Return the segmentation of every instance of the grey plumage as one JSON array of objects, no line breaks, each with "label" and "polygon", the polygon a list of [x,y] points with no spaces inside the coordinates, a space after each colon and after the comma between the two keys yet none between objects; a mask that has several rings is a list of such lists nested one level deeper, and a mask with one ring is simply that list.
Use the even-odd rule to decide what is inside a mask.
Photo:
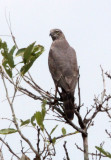
[{"label": "grey plumage", "polygon": [[61,96],[63,101],[64,109],[66,115],[68,119],[72,120],[74,115],[74,96],[75,88],[77,83],[78,73],[78,68],[76,54],[74,49],[70,46],[65,37],[62,31],[58,29],[54,29],[50,31],[50,34],[53,40],[49,53],[49,60],[48,58],[49,69],[50,71],[56,87],[60,87],[62,90]]}]

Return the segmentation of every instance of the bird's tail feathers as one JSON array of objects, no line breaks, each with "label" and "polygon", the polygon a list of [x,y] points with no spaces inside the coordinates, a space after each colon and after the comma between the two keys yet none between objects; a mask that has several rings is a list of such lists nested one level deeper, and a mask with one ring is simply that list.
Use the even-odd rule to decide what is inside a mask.
[{"label": "bird's tail feathers", "polygon": [[74,95],[71,93],[66,93],[65,91],[63,92],[62,93],[63,104],[64,106],[64,111],[68,119],[71,120],[74,118]]}]

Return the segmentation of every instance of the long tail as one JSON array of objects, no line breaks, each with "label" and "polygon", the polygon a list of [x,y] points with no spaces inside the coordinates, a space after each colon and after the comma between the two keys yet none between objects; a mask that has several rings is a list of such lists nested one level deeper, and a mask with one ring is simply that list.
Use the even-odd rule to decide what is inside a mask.
[{"label": "long tail", "polygon": [[68,93],[63,90],[62,91],[62,96],[64,108],[64,111],[68,119],[71,120],[74,118],[74,94],[72,93]]}]

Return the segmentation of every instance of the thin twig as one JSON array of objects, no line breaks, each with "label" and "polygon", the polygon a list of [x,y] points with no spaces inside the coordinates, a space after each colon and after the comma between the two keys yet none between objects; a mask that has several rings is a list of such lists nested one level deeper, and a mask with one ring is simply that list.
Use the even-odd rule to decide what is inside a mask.
[{"label": "thin twig", "polygon": [[[0,148],[0,150],[2,150],[3,144],[3,142]],[[6,134],[3,140],[5,141],[5,140],[7,136]],[[12,123],[12,120],[9,126],[9,129]]]},{"label": "thin twig", "polygon": [[102,104],[104,98],[106,93],[106,89],[105,80],[103,68],[100,66],[101,68],[102,74],[103,86],[103,92],[102,92],[100,104]]},{"label": "thin twig", "polygon": [[34,148],[29,140],[24,136],[19,128],[16,118],[13,106],[13,103],[11,103],[10,99],[9,99],[7,87],[5,82],[3,74],[2,73],[2,78],[5,89],[6,93],[6,96],[11,109],[13,120],[17,130],[19,134],[27,143],[30,147],[34,153],[38,155],[38,153]]},{"label": "thin twig", "polygon": [[6,147],[7,145],[7,147],[12,154],[18,159],[20,159],[13,151],[8,144],[9,143],[6,143],[0,136],[0,141],[2,141],[3,145],[4,143]]},{"label": "thin twig", "polygon": [[77,130],[76,132],[65,134],[67,135],[63,135],[56,137],[55,136],[56,140],[59,139],[69,136],[79,133]]},{"label": "thin twig", "polygon": [[12,39],[17,49],[19,49],[14,36],[12,32],[11,26],[10,13],[9,14],[9,22],[7,18],[6,12],[5,11],[5,16],[6,20],[10,33],[12,37]]},{"label": "thin twig", "polygon": [[[21,95],[16,95],[15,97],[23,96],[25,94],[19,94]],[[3,102],[7,100],[8,99],[4,99],[4,100],[1,101]],[[8,98],[14,98],[12,97],[14,96],[10,97]]]},{"label": "thin twig", "polygon": [[39,146],[40,142],[40,127],[39,129],[37,125],[37,132],[38,130],[37,136],[38,140],[37,141],[37,149],[39,155],[40,150]]},{"label": "thin twig", "polygon": [[[98,156],[107,157],[105,156],[100,154],[102,153],[97,154],[97,152],[95,153],[88,153],[89,155],[94,156]],[[75,145],[77,148],[78,149],[83,152],[85,151],[81,148],[75,143]]]},{"label": "thin twig", "polygon": [[111,74],[110,74],[106,72],[105,74],[106,74],[109,79],[111,79]]},{"label": "thin twig", "polygon": [[70,160],[66,146],[66,141],[65,141],[63,146],[65,151],[66,157],[67,160]]}]

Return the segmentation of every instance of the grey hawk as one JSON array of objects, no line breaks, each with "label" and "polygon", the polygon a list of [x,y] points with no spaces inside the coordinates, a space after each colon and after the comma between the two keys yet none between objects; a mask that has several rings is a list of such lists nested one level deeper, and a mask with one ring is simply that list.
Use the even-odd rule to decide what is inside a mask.
[{"label": "grey hawk", "polygon": [[53,41],[49,52],[48,65],[49,63],[49,69],[55,84],[56,88],[60,87],[61,88],[61,92],[60,95],[62,99],[64,108],[64,110],[66,117],[70,120],[72,120],[74,116],[74,94],[78,78],[78,68],[76,54],[75,50],[70,46],[65,37],[63,33],[60,29],[52,29],[50,32],[50,36],[51,36]]}]

